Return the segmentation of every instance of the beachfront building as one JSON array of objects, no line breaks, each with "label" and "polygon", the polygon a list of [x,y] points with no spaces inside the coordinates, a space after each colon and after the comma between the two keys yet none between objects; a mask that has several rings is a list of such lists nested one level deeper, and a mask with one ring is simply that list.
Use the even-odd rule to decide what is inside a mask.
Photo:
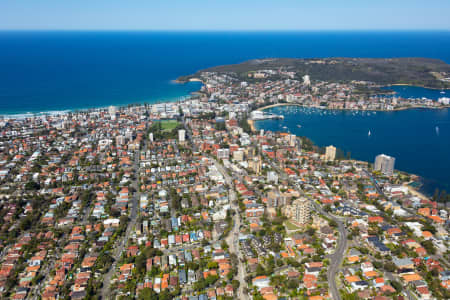
[{"label": "beachfront building", "polygon": [[395,158],[384,154],[379,154],[381,155],[376,156],[374,168],[375,171],[380,171],[384,174],[388,176],[390,176],[393,174],[395,162]]},{"label": "beachfront building", "polygon": [[334,161],[336,156],[336,147],[335,147],[331,145],[327,147],[326,146],[325,161]]}]

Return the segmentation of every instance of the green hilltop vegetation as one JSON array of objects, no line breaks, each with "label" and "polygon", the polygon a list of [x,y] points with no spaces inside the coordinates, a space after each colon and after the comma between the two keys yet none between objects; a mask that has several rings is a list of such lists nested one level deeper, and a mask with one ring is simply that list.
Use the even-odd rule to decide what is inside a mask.
[{"label": "green hilltop vegetation", "polygon": [[250,80],[248,74],[256,71],[269,69],[276,70],[281,68],[286,71],[291,71],[295,72],[298,80],[304,75],[308,75],[314,80],[318,80],[330,82],[369,81],[379,85],[393,85],[400,84],[420,86],[439,89],[444,88],[450,88],[450,81],[442,80],[450,76],[450,65],[441,60],[425,58],[327,58],[307,59],[285,58],[274,58],[272,59],[257,59],[248,61],[238,64],[218,66],[202,70],[192,75],[180,77],[178,81],[185,82],[195,78],[199,78],[202,72],[235,73],[238,78],[244,80]]}]

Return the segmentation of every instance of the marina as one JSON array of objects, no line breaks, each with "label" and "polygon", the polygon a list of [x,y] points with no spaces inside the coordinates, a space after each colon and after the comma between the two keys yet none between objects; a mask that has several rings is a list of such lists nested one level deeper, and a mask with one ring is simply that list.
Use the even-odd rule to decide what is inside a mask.
[{"label": "marina", "polygon": [[[316,144],[322,147],[332,144],[346,152],[350,152],[352,158],[373,162],[375,156],[380,153],[384,153],[401,158],[397,160],[397,168],[423,177],[425,182],[421,190],[427,194],[432,194],[436,188],[449,190],[450,177],[447,171],[450,167],[450,161],[447,150],[450,149],[450,109],[415,109],[396,111],[378,112],[334,110],[302,107],[298,106],[280,106],[267,109],[267,113],[280,114],[284,116],[284,120],[263,120],[254,122],[256,129],[287,132],[309,138]],[[300,122],[301,127],[297,126]]]},{"label": "marina", "polygon": [[275,114],[262,111],[258,110],[254,110],[256,111],[251,112],[251,120],[255,121],[266,120],[279,120],[284,119],[284,116],[280,114]]}]

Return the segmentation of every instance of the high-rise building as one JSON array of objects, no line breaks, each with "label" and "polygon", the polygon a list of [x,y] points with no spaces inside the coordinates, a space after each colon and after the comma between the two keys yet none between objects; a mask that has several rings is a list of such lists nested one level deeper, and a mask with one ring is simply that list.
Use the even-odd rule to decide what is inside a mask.
[{"label": "high-rise building", "polygon": [[261,171],[262,163],[260,158],[258,157],[254,157],[254,158],[249,160],[248,163],[249,167],[255,174],[259,175]]},{"label": "high-rise building", "polygon": [[296,146],[296,135],[292,134],[291,133],[288,137],[289,146],[294,147]]},{"label": "high-rise building", "polygon": [[310,76],[309,75],[305,75],[301,78],[303,79],[303,84],[306,86],[310,86],[311,82],[310,80]]},{"label": "high-rise building", "polygon": [[326,146],[325,160],[328,161],[333,161],[335,160],[336,152],[336,147],[335,147],[331,145],[327,147]]},{"label": "high-rise building", "polygon": [[108,111],[108,112],[110,115],[111,119],[115,119],[117,111],[117,107],[115,106],[109,106]]},{"label": "high-rise building", "polygon": [[273,182],[274,184],[278,184],[278,176],[276,172],[274,171],[269,171],[267,174],[267,179],[269,182]]},{"label": "high-rise building", "polygon": [[267,195],[267,206],[270,207],[276,207],[280,206],[280,195],[279,191],[275,190],[271,190],[273,191],[269,191]]},{"label": "high-rise building", "polygon": [[127,130],[125,133],[125,138],[129,140],[133,140],[133,136],[134,136],[133,132],[131,130]]},{"label": "high-rise building", "polygon": [[393,174],[395,162],[395,158],[384,154],[379,154],[381,155],[376,156],[375,160],[374,169],[376,171],[380,171],[384,174],[388,176],[390,176]]},{"label": "high-rise building", "polygon": [[122,135],[118,135],[116,138],[116,145],[124,145],[126,141],[125,137]]},{"label": "high-rise building", "polygon": [[218,159],[229,159],[230,152],[228,148],[222,148],[217,150],[217,155]]},{"label": "high-rise building", "polygon": [[233,159],[237,161],[243,161],[244,159],[244,150],[243,152],[242,148],[238,148],[240,149],[233,152]]},{"label": "high-rise building", "polygon": [[292,218],[293,216],[294,221],[300,224],[305,224],[309,222],[311,209],[311,204],[309,199],[305,198],[301,198],[296,200],[292,204],[294,212]]},{"label": "high-rise building", "polygon": [[186,133],[184,129],[180,129],[178,132],[179,142],[181,143],[185,142],[185,135]]}]

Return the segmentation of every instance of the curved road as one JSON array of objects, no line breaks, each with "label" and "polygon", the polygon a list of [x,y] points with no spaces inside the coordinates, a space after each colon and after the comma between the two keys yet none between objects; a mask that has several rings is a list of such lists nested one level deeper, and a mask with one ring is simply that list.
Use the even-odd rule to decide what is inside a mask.
[{"label": "curved road", "polygon": [[[336,249],[334,253],[328,256],[330,260],[330,264],[328,268],[327,275],[327,280],[329,283],[329,287],[331,295],[334,300],[341,300],[340,294],[336,282],[336,275],[338,271],[344,256],[344,254],[347,248],[347,232],[344,224],[337,218],[331,215],[324,211],[320,205],[313,201],[311,201],[316,211],[317,211],[324,215],[333,220],[337,223],[338,227],[339,236],[338,243]],[[270,164],[280,175],[283,179],[288,181],[291,185],[295,186],[299,191],[303,190],[272,162]]]},{"label": "curved road", "polygon": [[324,215],[333,220],[337,223],[339,235],[338,244],[334,253],[328,256],[330,260],[330,264],[328,268],[327,275],[327,279],[329,284],[329,288],[332,296],[334,300],[341,300],[340,294],[336,284],[336,275],[338,271],[344,256],[344,254],[347,248],[347,232],[344,224],[340,220],[324,211],[317,203],[313,202],[315,209]]}]

